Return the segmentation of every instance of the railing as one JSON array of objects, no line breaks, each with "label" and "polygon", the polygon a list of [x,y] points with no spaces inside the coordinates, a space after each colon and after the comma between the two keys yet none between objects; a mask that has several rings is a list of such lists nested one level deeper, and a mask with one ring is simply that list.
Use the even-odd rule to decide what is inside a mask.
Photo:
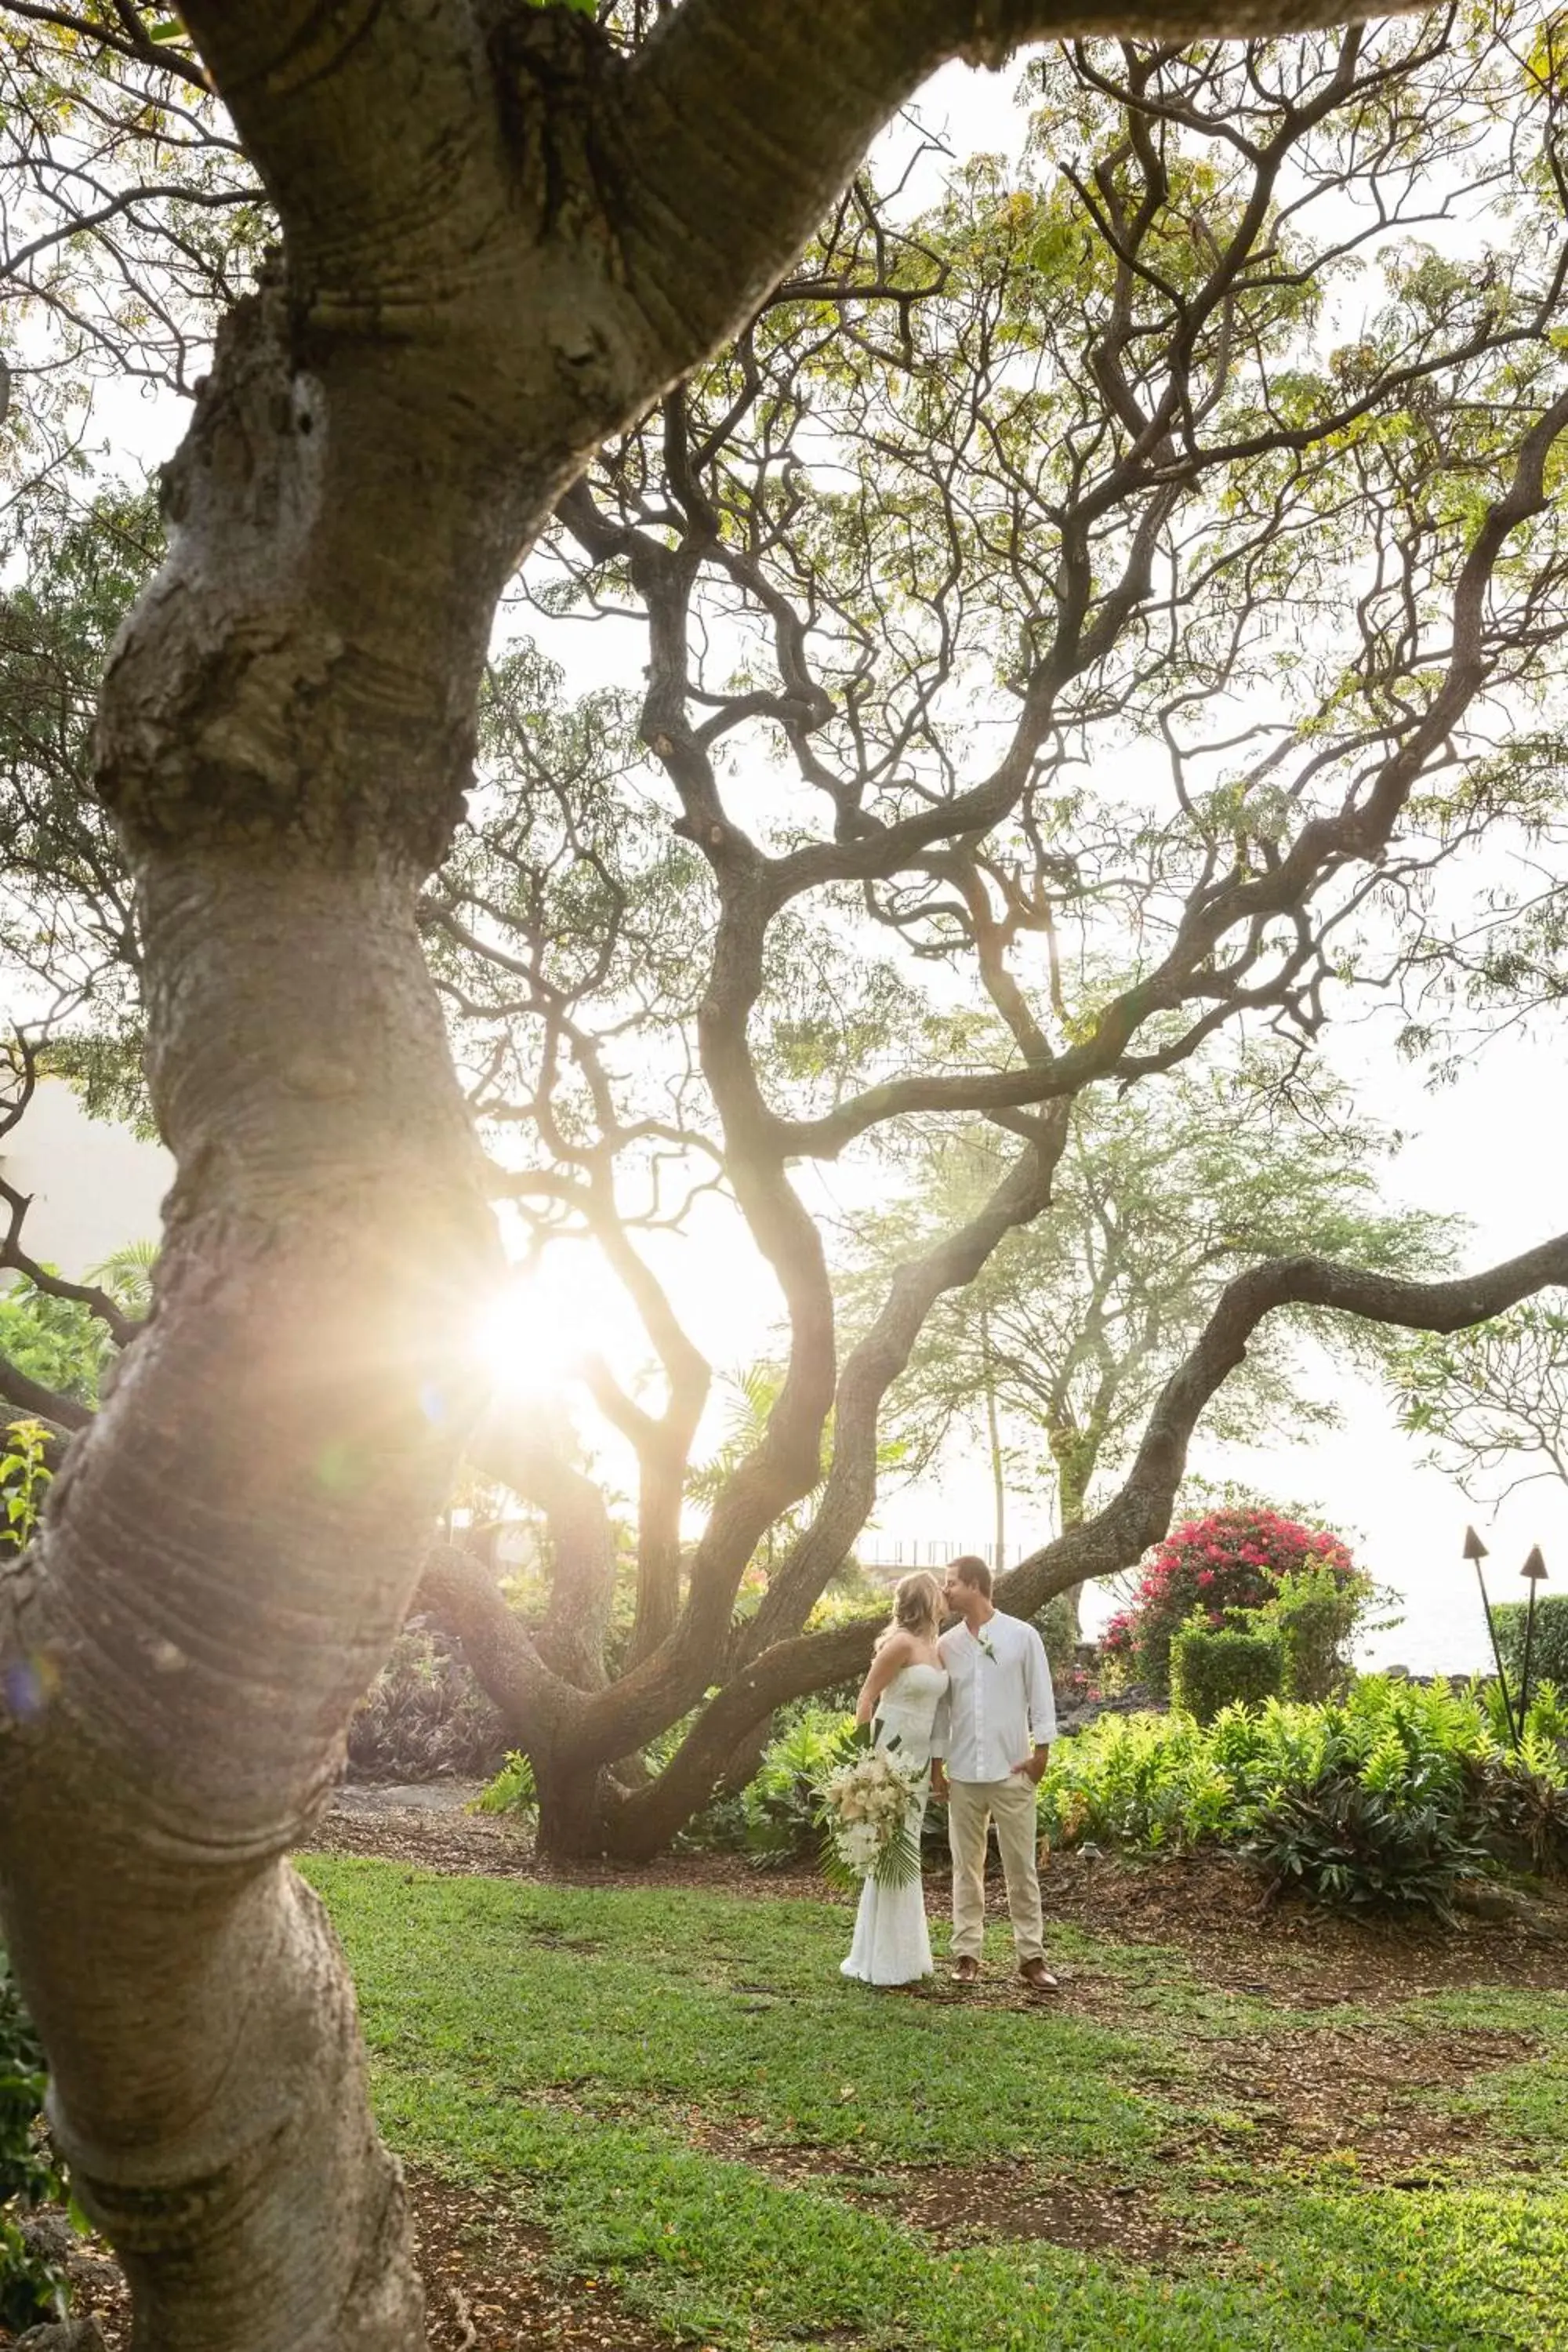
[{"label": "railing", "polygon": [[874,1533],[864,1536],[856,1548],[856,1556],[861,1567],[873,1571],[909,1573],[920,1569],[941,1570],[960,1555],[978,1556],[996,1573],[1017,1565],[1028,1553],[1032,1547],[947,1539],[898,1539]]}]

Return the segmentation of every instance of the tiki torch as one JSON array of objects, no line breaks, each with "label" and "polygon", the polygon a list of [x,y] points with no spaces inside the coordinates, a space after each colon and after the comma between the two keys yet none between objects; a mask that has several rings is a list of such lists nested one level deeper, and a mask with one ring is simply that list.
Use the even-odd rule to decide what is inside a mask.
[{"label": "tiki torch", "polygon": [[1527,1612],[1520,1707],[1520,1730],[1522,1735],[1528,1717],[1534,1619],[1538,1585],[1546,1579],[1547,1573],[1541,1548],[1537,1545],[1531,1549],[1521,1571],[1530,1587]]},{"label": "tiki torch", "polygon": [[1473,1528],[1467,1525],[1462,1556],[1474,1563],[1495,1659],[1510,1739],[1517,1751],[1520,1744],[1520,1728],[1516,1724],[1496,1627],[1485,1585],[1481,1564],[1489,1550]]}]

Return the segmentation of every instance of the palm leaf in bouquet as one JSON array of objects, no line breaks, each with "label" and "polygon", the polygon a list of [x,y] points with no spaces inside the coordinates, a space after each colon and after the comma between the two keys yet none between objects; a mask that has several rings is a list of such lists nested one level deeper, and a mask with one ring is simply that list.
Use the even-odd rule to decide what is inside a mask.
[{"label": "palm leaf in bouquet", "polygon": [[897,1888],[919,1879],[921,1865],[919,1842],[910,1821],[910,1808],[924,1769],[902,1761],[896,1753],[900,1744],[896,1736],[884,1745],[858,1741],[847,1758],[826,1776],[817,1788],[817,1819],[823,1832],[822,1866],[830,1885],[850,1892],[869,1877],[879,1886]]}]

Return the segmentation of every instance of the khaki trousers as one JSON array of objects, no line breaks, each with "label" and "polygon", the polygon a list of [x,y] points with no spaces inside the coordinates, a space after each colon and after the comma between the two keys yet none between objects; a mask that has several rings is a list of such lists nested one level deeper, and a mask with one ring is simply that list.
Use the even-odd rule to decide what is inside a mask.
[{"label": "khaki trousers", "polygon": [[1037,1790],[1032,1781],[1022,1774],[996,1782],[949,1781],[949,1840],[952,1864],[953,1957],[981,1958],[985,1908],[984,1882],[988,1824],[994,1820],[1005,1877],[1017,1963],[1043,1957],[1043,1918],[1037,1864]]}]

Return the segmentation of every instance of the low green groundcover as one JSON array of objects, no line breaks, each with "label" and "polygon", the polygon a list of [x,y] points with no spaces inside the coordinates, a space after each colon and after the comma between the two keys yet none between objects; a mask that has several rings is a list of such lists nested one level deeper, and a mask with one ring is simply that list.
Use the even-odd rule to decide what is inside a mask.
[{"label": "low green groundcover", "polygon": [[[1103,1716],[1086,1731],[1058,1742],[1038,1794],[1042,1833],[1055,1845],[1095,1844],[1103,1850],[1186,1853],[1207,1846],[1245,1856],[1265,1883],[1295,1888],[1336,1909],[1448,1912],[1461,1881],[1487,1872],[1553,1874],[1568,1868],[1568,1712],[1549,1683],[1538,1685],[1521,1749],[1515,1753],[1496,1685],[1456,1686],[1361,1676],[1342,1699],[1315,1704],[1267,1700],[1192,1711]],[[717,1808],[695,1834],[709,1843],[742,1843],[758,1863],[810,1857],[819,1842],[815,1786],[833,1761],[850,1718],[829,1708],[804,1708],[771,1744],[741,1801]],[[935,1806],[927,1812],[928,1852],[944,1847],[944,1821]]]},{"label": "low green groundcover", "polygon": [[[877,1995],[837,1976],[849,1923],[840,1906],[675,1892],[572,1889],[426,1875],[389,1864],[311,1858],[306,1868],[328,1900],[356,1969],[382,2125],[399,2149],[545,2221],[563,2267],[611,2281],[631,2306],[687,2341],[735,2351],[835,2343],[904,2352],[1290,2352],[1310,2342],[1317,2352],[1568,2352],[1567,1993],[1433,1995],[1403,2005],[1395,2024],[1404,2042],[1463,2024],[1538,2037],[1532,2056],[1451,2097],[1471,2110],[1437,2178],[1402,2188],[1362,2177],[1353,2146],[1311,2158],[1265,2134],[1216,2087],[1214,2042],[1225,2040],[1231,2068],[1262,2080],[1270,2036],[1388,2032],[1385,2011],[1289,2010],[1195,1984],[1181,1956],[1052,1931],[1052,1957],[1095,1980],[1094,2014]],[[981,2168],[1016,2162],[1037,2168],[1042,2188],[1118,2181],[1154,2206],[1182,2243],[1167,2271],[1039,2242],[942,2243],[906,2221],[908,2165]],[[769,2177],[769,2151],[816,2148],[823,2169],[809,2186]],[[1438,2095],[1411,2091],[1412,2113],[1430,2116]],[[998,1973],[1006,1966],[1005,1931],[989,1956]]]}]

